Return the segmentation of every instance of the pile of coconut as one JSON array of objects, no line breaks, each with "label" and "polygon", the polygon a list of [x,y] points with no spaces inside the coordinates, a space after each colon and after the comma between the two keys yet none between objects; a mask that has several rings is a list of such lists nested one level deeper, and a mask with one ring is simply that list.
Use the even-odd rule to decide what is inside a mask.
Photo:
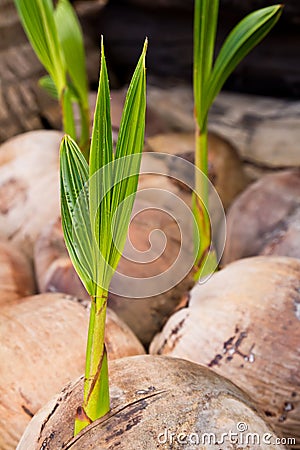
[{"label": "pile of coconut", "polygon": [[[60,217],[58,152],[62,134],[55,131],[35,131],[11,139],[0,146],[0,328],[1,332],[0,355],[1,360],[0,401],[0,450],[11,450],[17,447],[21,450],[98,449],[215,448],[238,449],[237,441],[221,438],[228,433],[236,433],[240,440],[248,434],[252,440],[241,448],[262,449],[300,448],[300,259],[300,171],[296,169],[269,174],[250,184],[236,151],[229,143],[214,135],[209,138],[210,177],[220,196],[227,212],[227,240],[220,270],[205,283],[194,283],[192,269],[167,291],[151,296],[142,292],[139,298],[128,297],[133,279],[153,278],[154,288],[157,274],[167,271],[181,251],[189,252],[192,247],[192,236],[184,249],[175,223],[185,220],[168,213],[161,208],[148,212],[159,201],[163,204],[175,197],[189,207],[191,203],[191,190],[176,180],[159,175],[141,176],[139,190],[154,186],[170,196],[142,198],[144,214],[137,215],[129,230],[132,244],[141,251],[160,245],[160,236],[151,233],[159,228],[165,234],[166,244],[156,261],[141,265],[129,258],[122,258],[118,270],[128,276],[128,285],[122,285],[122,292],[112,281],[106,327],[106,343],[109,359],[111,411],[73,437],[74,415],[81,400],[90,300],[71,263],[64,243]],[[168,136],[169,148],[160,137],[148,139],[146,151],[156,152],[158,141],[161,151],[178,155],[185,160],[192,160],[192,144],[187,146],[188,138],[173,134]],[[205,432],[215,436],[215,442],[203,441]],[[255,441],[252,435],[260,436],[260,442]],[[224,234],[221,224],[219,234]]]}]

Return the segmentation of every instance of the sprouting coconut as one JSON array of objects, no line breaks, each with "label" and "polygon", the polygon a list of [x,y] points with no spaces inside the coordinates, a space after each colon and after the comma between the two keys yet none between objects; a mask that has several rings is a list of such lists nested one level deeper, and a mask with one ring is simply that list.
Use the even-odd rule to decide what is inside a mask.
[{"label": "sprouting coconut", "polygon": [[[63,237],[60,218],[47,226],[36,241],[34,248],[34,264],[37,281],[40,292],[63,292],[85,300],[89,297],[72,264],[67,252]],[[193,284],[192,276],[187,276],[175,289],[152,298],[147,297],[140,299],[125,298],[112,292],[109,295],[109,306],[125,321],[144,344],[148,345],[155,333],[159,331],[166,320],[174,311],[182,296]],[[177,227],[174,228],[174,221],[168,215],[160,211],[149,210],[138,215],[132,222],[130,226],[130,233],[134,247],[140,250],[149,248],[149,236],[152,230],[158,228],[166,233],[168,244],[160,259],[148,264],[135,263],[126,258],[121,258],[118,270],[131,278],[125,281],[122,289],[124,293],[128,292],[132,277],[150,277],[160,273],[168,268],[175,260],[180,251],[181,241]],[[154,289],[157,289],[157,282],[153,280]],[[151,242],[155,244],[156,237],[154,235]],[[173,190],[177,189],[169,181]],[[112,288],[115,282],[113,278]],[[116,284],[120,283],[116,278]]]},{"label": "sprouting coconut", "polygon": [[[73,438],[74,414],[81,401],[83,382],[82,378],[68,386],[36,415],[29,424],[16,450],[39,450],[43,448],[50,450],[115,449],[127,450],[167,448],[180,449],[184,445],[187,449],[198,448],[208,449],[215,448],[237,449],[242,444],[246,444],[243,448],[254,450],[259,449],[283,449],[281,445],[275,445],[276,435],[266,423],[249,397],[229,381],[200,365],[174,358],[154,357],[149,355],[119,359],[110,363],[111,395],[111,410],[107,415],[91,424]],[[231,437],[232,442],[228,436],[230,432],[238,434]],[[258,444],[257,437],[250,436],[254,433],[261,438]],[[266,435],[269,442],[262,440]]]},{"label": "sprouting coconut", "polygon": [[32,266],[27,257],[21,252],[15,248],[10,243],[4,242],[0,242],[0,305],[6,305],[12,301],[35,293],[35,284]]},{"label": "sprouting coconut", "polygon": [[32,256],[32,246],[41,229],[51,220],[59,215],[59,181],[58,158],[59,145],[62,137],[62,132],[40,130],[23,134],[10,139],[0,146],[0,239],[9,240],[30,256]]},{"label": "sprouting coconut", "polygon": [[276,429],[279,434],[300,439],[300,323],[300,261],[285,257],[266,257],[262,256],[236,261],[217,273],[205,284],[195,286],[190,295],[189,305],[172,316],[163,329],[154,339],[150,348],[151,353],[179,357],[204,364],[229,379],[248,392],[264,411],[265,417]]},{"label": "sprouting coconut", "polygon": [[[141,174],[139,181],[139,188],[134,210],[135,215],[129,227],[129,234],[133,247],[122,256],[117,270],[126,276],[121,280],[113,276],[109,294],[109,305],[132,329],[145,345],[148,345],[155,333],[159,331],[166,320],[179,304],[182,296],[193,284],[193,260],[189,267],[187,262],[192,259],[193,251],[193,243],[190,237],[192,232],[192,219],[191,211],[181,205],[191,205],[191,192],[183,189],[181,184],[174,183],[172,179],[161,175],[171,173],[176,178],[182,179],[183,175],[178,173],[182,159],[178,158],[176,166],[176,159],[171,157],[165,161],[159,160],[154,162],[146,156],[142,163],[142,171],[155,170],[152,174]],[[51,291],[65,292],[83,299],[88,296],[71,263],[64,243],[60,220],[56,220],[44,229],[36,241],[34,248],[35,268],[40,292]],[[167,290],[158,291],[159,285],[155,277],[164,272],[170,281]],[[154,249],[154,257],[148,262],[139,260],[138,252],[146,252],[150,246]],[[182,277],[182,264],[177,262],[178,255],[184,256],[187,269]],[[147,293],[144,284],[140,287],[136,280],[147,279],[148,286]],[[166,244],[165,248],[159,233],[151,233],[156,230],[160,230],[165,236]],[[188,175],[193,176],[192,166],[188,164],[184,169],[192,171]],[[219,216],[218,204],[213,209],[214,214]],[[169,167],[173,162],[175,167]],[[219,221],[216,216],[214,222]],[[137,284],[135,292],[133,288]],[[211,198],[216,199],[216,195]],[[143,298],[134,298],[139,296]]]},{"label": "sprouting coconut", "polygon": [[230,207],[227,217],[227,238],[223,260],[224,264],[240,258],[257,255],[279,255],[300,258],[300,170],[294,169],[266,175],[246,189]]},{"label": "sprouting coconut", "polygon": [[[44,294],[17,300],[1,307],[0,316],[1,343],[0,348],[1,369],[0,388],[0,450],[13,450],[31,417],[57,392],[69,381],[75,377],[80,375],[84,369],[84,364],[86,345],[85,339],[88,323],[88,312],[86,306],[74,298],[60,294]],[[108,311],[106,342],[109,359],[144,353],[143,347],[129,329],[112,311]]]},{"label": "sprouting coconut", "polygon": [[[139,179],[139,187],[135,209],[146,209],[131,222],[129,231],[134,248],[140,251],[145,251],[149,248],[150,234],[152,245],[160,250],[163,245],[159,244],[160,236],[150,233],[158,228],[165,234],[167,245],[161,257],[156,259],[153,263],[135,262],[135,253],[121,259],[117,270],[128,276],[122,286],[122,292],[128,293],[134,282],[133,278],[152,277],[165,271],[174,263],[181,251],[193,253],[193,244],[190,238],[187,247],[180,234],[178,223],[185,225],[185,210],[183,214],[180,200],[191,206],[191,191],[181,183],[176,183],[176,179],[183,179],[182,170],[190,170],[190,179],[194,176],[191,167],[182,166],[182,159],[173,157],[168,161],[173,167],[168,166],[161,160],[154,164],[146,158],[142,161],[142,171],[152,170],[166,174],[171,173],[174,179],[154,173],[150,175],[141,175]],[[194,283],[191,271],[187,271],[186,277],[172,289],[152,297],[146,295],[140,300],[114,292],[114,285],[121,283],[113,277],[109,296],[109,304],[132,329],[145,345],[149,344],[155,333],[159,331],[167,319],[177,307],[183,295]],[[69,258],[63,239],[60,218],[45,228],[36,241],[34,248],[35,269],[40,292],[63,292],[81,298],[88,298],[87,293],[77,275]],[[211,167],[210,176],[215,183],[224,203],[228,206],[232,199],[246,183],[238,156],[230,145],[215,135],[210,135],[210,159]],[[167,152],[171,152],[166,143],[170,137],[175,154],[186,155],[186,148],[192,149],[191,135],[173,134],[153,138],[152,145],[162,144],[161,149]],[[220,214],[214,202],[216,197],[212,196],[212,214]],[[230,183],[224,183],[223,171],[230,174]],[[186,238],[191,232],[184,228],[183,234]],[[158,282],[153,279],[154,293]],[[180,280],[173,271],[172,279]],[[225,155],[225,164],[221,163]],[[170,214],[176,218],[177,224]],[[140,291],[142,297],[144,291]],[[174,150],[175,141],[177,145]]]}]

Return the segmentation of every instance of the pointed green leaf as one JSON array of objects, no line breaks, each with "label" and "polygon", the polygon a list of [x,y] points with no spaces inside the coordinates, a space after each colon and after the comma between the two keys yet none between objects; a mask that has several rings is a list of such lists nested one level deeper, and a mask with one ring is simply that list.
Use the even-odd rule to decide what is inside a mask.
[{"label": "pointed green leaf", "polygon": [[59,99],[57,89],[52,79],[49,75],[45,75],[39,79],[39,84],[53,99],[57,100]]},{"label": "pointed green leaf", "polygon": [[146,38],[144,45],[143,50],[138,62],[130,84],[128,90],[123,111],[116,148],[116,158],[122,157],[142,152],[144,141],[145,120],[146,102],[146,77],[145,60],[148,43]]},{"label": "pointed green leaf", "polygon": [[30,42],[38,57],[52,78],[60,95],[66,83],[66,73],[64,59],[60,49],[56,27],[54,19],[53,5],[51,0],[14,0],[19,15],[25,31]]},{"label": "pointed green leaf", "polygon": [[113,160],[113,154],[112,131],[110,109],[110,95],[109,84],[104,48],[103,39],[102,37],[101,48],[101,66],[98,91],[95,110],[91,143],[90,154],[90,177],[101,168]]},{"label": "pointed green leaf", "polygon": [[88,166],[86,161],[77,145],[69,136],[65,136],[62,141],[60,149],[60,179],[61,205],[62,227],[67,248],[74,267],[90,295],[94,293],[95,288],[94,279],[94,263],[92,247],[92,237],[89,218],[88,189]]},{"label": "pointed green leaf", "polygon": [[[126,238],[134,197],[129,197],[136,192],[139,170],[144,139],[146,97],[145,64],[146,42],[131,82],[125,102],[115,156],[113,152],[112,133],[110,114],[110,95],[108,77],[102,41],[101,69],[98,94],[94,119],[90,157],[90,213],[92,228],[100,253],[97,258],[98,263],[98,271],[97,282],[107,288],[120,257]],[[129,201],[125,204],[121,203],[128,197]],[[138,156],[131,159],[132,155]]]},{"label": "pointed green leaf", "polygon": [[[115,181],[122,180],[114,186],[112,201],[112,212],[118,211],[112,229],[116,245],[112,249],[110,257],[115,268],[121,255],[119,250],[123,250],[125,244],[127,233],[123,233],[123,229],[128,229],[131,214],[136,193],[142,152],[144,144],[145,121],[146,107],[146,75],[145,60],[148,42],[146,38],[144,45],[143,50],[138,62],[129,87],[126,98],[120,126],[116,149],[116,161],[122,157],[122,163],[116,164],[115,171]],[[118,225],[119,220],[123,226]]]},{"label": "pointed green leaf", "polygon": [[58,37],[62,47],[68,71],[70,75],[73,84],[83,104],[86,106],[88,105],[88,84],[86,72],[85,56],[82,32],[79,22],[73,8],[68,0],[59,0],[59,1],[54,13],[55,22],[57,27]]},{"label": "pointed green leaf", "polygon": [[255,11],[247,16],[234,28],[225,41],[218,55],[207,88],[207,96],[205,104],[205,109],[207,112],[216,96],[229,76],[241,61],[267,34],[271,30],[278,20],[282,12],[283,5],[275,5]]},{"label": "pointed green leaf", "polygon": [[100,254],[98,258],[98,273],[97,280],[103,287],[104,283],[106,262],[109,263],[108,258],[111,241],[109,238],[111,214],[110,205],[111,201],[112,173],[113,168],[110,164],[113,160],[113,150],[112,133],[110,109],[110,95],[108,75],[104,51],[103,39],[102,38],[101,49],[101,66],[99,84],[95,112],[90,151],[90,218],[95,239],[99,249]]}]

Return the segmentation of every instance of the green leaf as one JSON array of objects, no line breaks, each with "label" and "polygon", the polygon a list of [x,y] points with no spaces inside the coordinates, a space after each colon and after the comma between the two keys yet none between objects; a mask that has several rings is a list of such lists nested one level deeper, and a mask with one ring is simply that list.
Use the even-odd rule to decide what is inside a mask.
[{"label": "green leaf", "polygon": [[104,281],[105,278],[110,279],[109,275],[105,276],[111,242],[110,233],[110,227],[111,211],[110,206],[111,202],[112,174],[113,169],[110,163],[114,160],[113,150],[112,133],[110,109],[110,95],[108,75],[104,51],[103,39],[102,37],[101,50],[101,65],[98,92],[94,117],[94,121],[90,151],[90,217],[93,233],[100,252],[100,257],[98,257],[98,271],[97,282],[107,289],[107,282]]},{"label": "green leaf", "polygon": [[88,106],[88,84],[86,72],[85,56],[82,32],[78,19],[71,5],[68,0],[59,0],[58,4],[55,10],[54,15],[58,33],[58,37],[63,51],[68,71],[70,75],[73,85],[77,91],[80,98],[84,106]]},{"label": "green leaf", "polygon": [[54,17],[53,6],[51,0],[14,0],[19,15],[25,31],[30,42],[38,57],[50,75],[54,82],[60,95],[63,90],[66,83],[66,71],[63,56],[60,49]]},{"label": "green leaf", "polygon": [[218,55],[207,88],[207,94],[205,104],[205,111],[207,112],[215,98],[229,76],[240,62],[269,32],[277,22],[282,12],[283,5],[275,5],[255,11],[244,18],[231,32],[225,41]]},{"label": "green leaf", "polygon": [[67,248],[74,267],[90,295],[95,292],[94,274],[94,256],[92,247],[93,243],[89,217],[88,180],[89,169],[86,161],[77,145],[69,136],[65,136],[62,141],[60,149],[60,181],[61,205],[62,227]]},{"label": "green leaf", "polygon": [[114,158],[113,151],[112,132],[110,108],[110,93],[108,75],[104,50],[103,38],[102,37],[101,46],[101,65],[98,91],[94,116],[93,128],[90,152],[90,177],[101,168],[111,162]]},{"label": "green leaf", "polygon": [[[102,41],[101,67],[99,87],[95,113],[90,156],[90,214],[93,232],[100,251],[101,258],[97,257],[99,266],[97,282],[107,288],[119,260],[126,240],[128,227],[134,199],[137,186],[138,176],[144,139],[146,96],[145,66],[146,42],[132,79],[127,95],[121,122],[115,157],[113,152],[112,133],[110,114],[110,95],[108,78],[103,45]],[[126,205],[121,202],[128,198]],[[131,158],[134,155],[138,157]]]},{"label": "green leaf", "polygon": [[66,63],[69,77],[68,84],[69,89],[73,91],[73,101],[77,102],[79,106],[80,116],[80,122],[81,126],[79,144],[82,151],[87,161],[89,160],[90,117],[89,112],[88,89],[88,84],[83,37],[81,27],[73,8],[68,0],[59,0],[57,7],[54,14],[59,38]]},{"label": "green leaf", "polygon": [[52,79],[49,75],[45,75],[39,79],[39,84],[48,94],[49,95],[56,100],[59,100],[58,93],[55,84]]},{"label": "green leaf", "polygon": [[[138,183],[138,177],[141,160],[141,156],[144,144],[145,121],[146,107],[146,77],[145,60],[148,42],[146,38],[142,52],[131,81],[127,94],[123,111],[116,148],[116,162],[119,158],[123,159],[115,167],[115,183],[112,199],[112,211],[117,212],[114,223],[112,225],[112,231],[115,238],[116,246],[112,247],[110,257],[113,262],[114,267],[116,267],[121,255],[119,250],[123,250],[125,244],[127,233],[123,233],[123,228],[128,229],[130,219]],[[122,224],[122,226],[118,224],[119,220]]]}]

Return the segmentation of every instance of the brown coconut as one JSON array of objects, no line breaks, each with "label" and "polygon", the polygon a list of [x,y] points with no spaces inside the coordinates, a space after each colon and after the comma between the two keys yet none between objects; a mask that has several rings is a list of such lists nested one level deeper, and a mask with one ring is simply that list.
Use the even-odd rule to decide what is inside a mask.
[{"label": "brown coconut", "polygon": [[228,212],[227,219],[227,239],[223,259],[224,264],[240,258],[257,255],[279,255],[300,258],[300,170],[294,169],[266,175],[245,190],[232,205]]},{"label": "brown coconut", "polygon": [[10,302],[23,297],[31,295],[35,293],[35,284],[32,266],[27,257],[9,243],[5,242],[0,242],[0,307],[7,305]]},{"label": "brown coconut", "polygon": [[[247,432],[257,433],[261,436],[267,433],[275,437],[270,427],[265,422],[250,398],[234,385],[205,367],[175,358],[144,356],[125,358],[111,362],[109,367],[110,377],[111,411],[104,417],[93,423],[72,439],[74,422],[74,413],[81,402],[82,394],[82,379],[67,387],[35,416],[27,428],[16,450],[39,450],[44,447],[48,450],[71,449],[95,449],[100,450],[117,448],[126,450],[168,448],[177,449],[182,448],[182,443],[176,439],[192,439],[184,448],[219,448],[204,441],[204,446],[193,445],[193,440],[204,433],[215,433],[220,440],[221,433],[236,432],[241,422],[247,426]],[[256,445],[252,443],[242,448],[251,449],[283,449],[281,445]],[[240,449],[239,444],[226,442],[226,449]],[[173,431],[175,438],[169,436]]]},{"label": "brown coconut", "polygon": [[60,142],[63,135],[57,131],[50,131],[40,130],[23,134],[10,139],[0,146],[0,238],[10,241],[31,256],[33,243],[43,227],[52,219],[59,215],[59,174],[58,159]]},{"label": "brown coconut", "polygon": [[[0,388],[0,450],[10,450],[14,449],[31,417],[57,392],[70,380],[80,375],[84,370],[88,320],[88,314],[87,307],[72,297],[60,294],[45,294],[32,297],[28,297],[1,309],[0,316],[1,341],[0,348],[1,369]],[[107,317],[106,340],[109,358],[112,359],[124,356],[144,353],[143,348],[137,339],[112,311],[108,311]]]},{"label": "brown coconut", "polygon": [[[208,133],[208,174],[210,179],[217,191],[222,201],[224,208],[227,209],[236,196],[246,188],[250,181],[244,171],[242,162],[235,148],[224,138],[214,133]],[[194,164],[195,133],[173,133],[159,134],[147,139],[147,150],[166,153],[186,158]],[[176,175],[176,171],[180,171],[180,166],[175,168],[174,175]]]},{"label": "brown coconut", "polygon": [[209,366],[219,374],[226,377],[248,392],[264,411],[265,417],[275,428],[279,434],[283,434],[287,437],[296,437],[300,448],[300,306],[300,262],[296,259],[281,257],[265,257],[261,256],[234,262],[216,274],[205,284],[195,286],[190,294],[189,306],[175,313],[169,320],[160,334],[155,337],[150,348],[151,353],[180,357]]}]

